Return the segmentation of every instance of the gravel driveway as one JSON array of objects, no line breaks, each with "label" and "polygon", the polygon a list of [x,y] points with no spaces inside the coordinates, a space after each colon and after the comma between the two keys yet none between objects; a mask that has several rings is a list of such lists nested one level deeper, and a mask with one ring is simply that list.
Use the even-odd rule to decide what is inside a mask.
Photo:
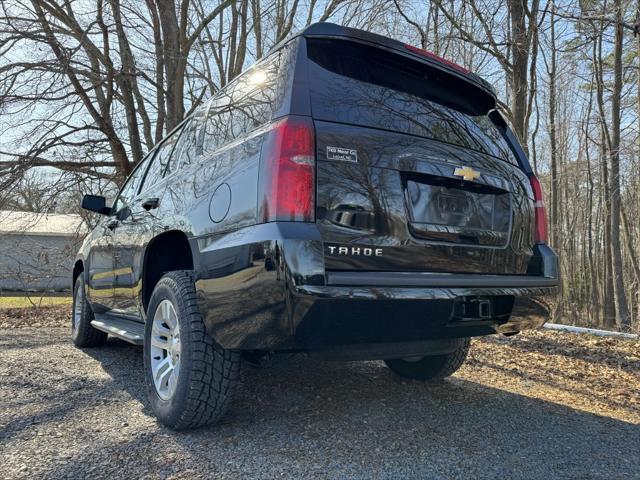
[{"label": "gravel driveway", "polygon": [[640,478],[640,363],[638,342],[591,338],[562,333],[536,332],[508,339],[474,341],[470,360],[451,380],[433,385],[396,379],[381,362],[347,363],[320,362],[303,357],[276,357],[259,369],[246,368],[234,405],[221,425],[179,434],[157,425],[148,408],[143,386],[141,349],[113,339],[105,347],[81,351],[70,344],[68,328],[54,327],[0,328],[0,462],[3,478],[319,478]]}]

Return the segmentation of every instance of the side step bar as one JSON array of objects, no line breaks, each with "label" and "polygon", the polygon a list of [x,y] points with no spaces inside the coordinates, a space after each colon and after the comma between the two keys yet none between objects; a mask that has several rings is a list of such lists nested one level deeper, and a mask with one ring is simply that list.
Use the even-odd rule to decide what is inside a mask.
[{"label": "side step bar", "polygon": [[137,345],[143,345],[144,339],[144,324],[133,320],[107,315],[102,315],[91,322],[92,326],[97,329],[128,342]]}]

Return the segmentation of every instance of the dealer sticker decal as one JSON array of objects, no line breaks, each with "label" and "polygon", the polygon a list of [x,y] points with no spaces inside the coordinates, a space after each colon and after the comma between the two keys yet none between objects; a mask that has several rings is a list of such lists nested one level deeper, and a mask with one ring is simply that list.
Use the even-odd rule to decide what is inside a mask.
[{"label": "dealer sticker decal", "polygon": [[326,146],[326,156],[328,160],[344,161],[349,162],[356,163],[358,162],[357,155],[357,150],[331,146]]}]

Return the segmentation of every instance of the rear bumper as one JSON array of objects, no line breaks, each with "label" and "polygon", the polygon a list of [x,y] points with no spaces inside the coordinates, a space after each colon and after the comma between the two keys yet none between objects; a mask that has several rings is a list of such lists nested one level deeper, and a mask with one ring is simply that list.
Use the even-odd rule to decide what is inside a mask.
[{"label": "rear bumper", "polygon": [[558,287],[558,280],[554,278],[524,275],[478,275],[402,272],[340,272],[327,272],[326,277],[328,285],[341,286],[402,287],[466,288],[505,288],[509,289],[520,288],[529,289],[543,287]]},{"label": "rear bumper", "polygon": [[[309,306],[301,317],[296,329],[298,342],[312,348],[339,343],[357,343],[394,342],[477,336],[499,333],[508,334],[540,327],[548,320],[553,302],[558,292],[558,286],[508,288],[462,287],[455,288],[419,287],[364,287],[308,286],[297,288],[295,303]],[[474,307],[480,302],[489,304],[489,310],[480,315]],[[473,312],[465,316],[468,305]]]},{"label": "rear bumper", "polygon": [[323,246],[314,224],[283,225],[274,223],[259,226],[220,239],[199,239],[193,245],[200,253],[195,260],[199,303],[208,331],[222,347],[231,349],[322,352],[331,351],[339,357],[351,358],[356,350],[368,358],[388,358],[392,356],[436,352],[456,343],[443,340],[500,333],[508,334],[539,327],[548,319],[552,303],[558,292],[557,265],[555,254],[545,246],[540,246],[534,271],[522,276],[487,275],[326,272],[324,268]]}]

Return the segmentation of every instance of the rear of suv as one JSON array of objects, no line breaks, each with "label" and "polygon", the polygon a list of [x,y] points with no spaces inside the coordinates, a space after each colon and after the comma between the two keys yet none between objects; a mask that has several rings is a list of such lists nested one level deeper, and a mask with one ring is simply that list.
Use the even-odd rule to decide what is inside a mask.
[{"label": "rear of suv", "polygon": [[255,362],[270,352],[302,352],[318,358],[342,360],[383,360],[396,375],[421,380],[439,380],[458,370],[467,355],[470,337],[499,333],[509,335],[544,324],[558,287],[557,257],[546,244],[545,212],[540,185],[515,137],[498,111],[493,88],[475,74],[422,50],[368,32],[322,23],[313,25],[274,48],[269,55],[232,82],[173,131],[137,166],[110,208],[102,197],[86,196],[82,206],[106,216],[81,247],[74,269],[73,339],[79,347],[102,345],[109,334],[143,346],[150,404],[160,421],[176,429],[214,423],[227,409],[243,359]]}]

